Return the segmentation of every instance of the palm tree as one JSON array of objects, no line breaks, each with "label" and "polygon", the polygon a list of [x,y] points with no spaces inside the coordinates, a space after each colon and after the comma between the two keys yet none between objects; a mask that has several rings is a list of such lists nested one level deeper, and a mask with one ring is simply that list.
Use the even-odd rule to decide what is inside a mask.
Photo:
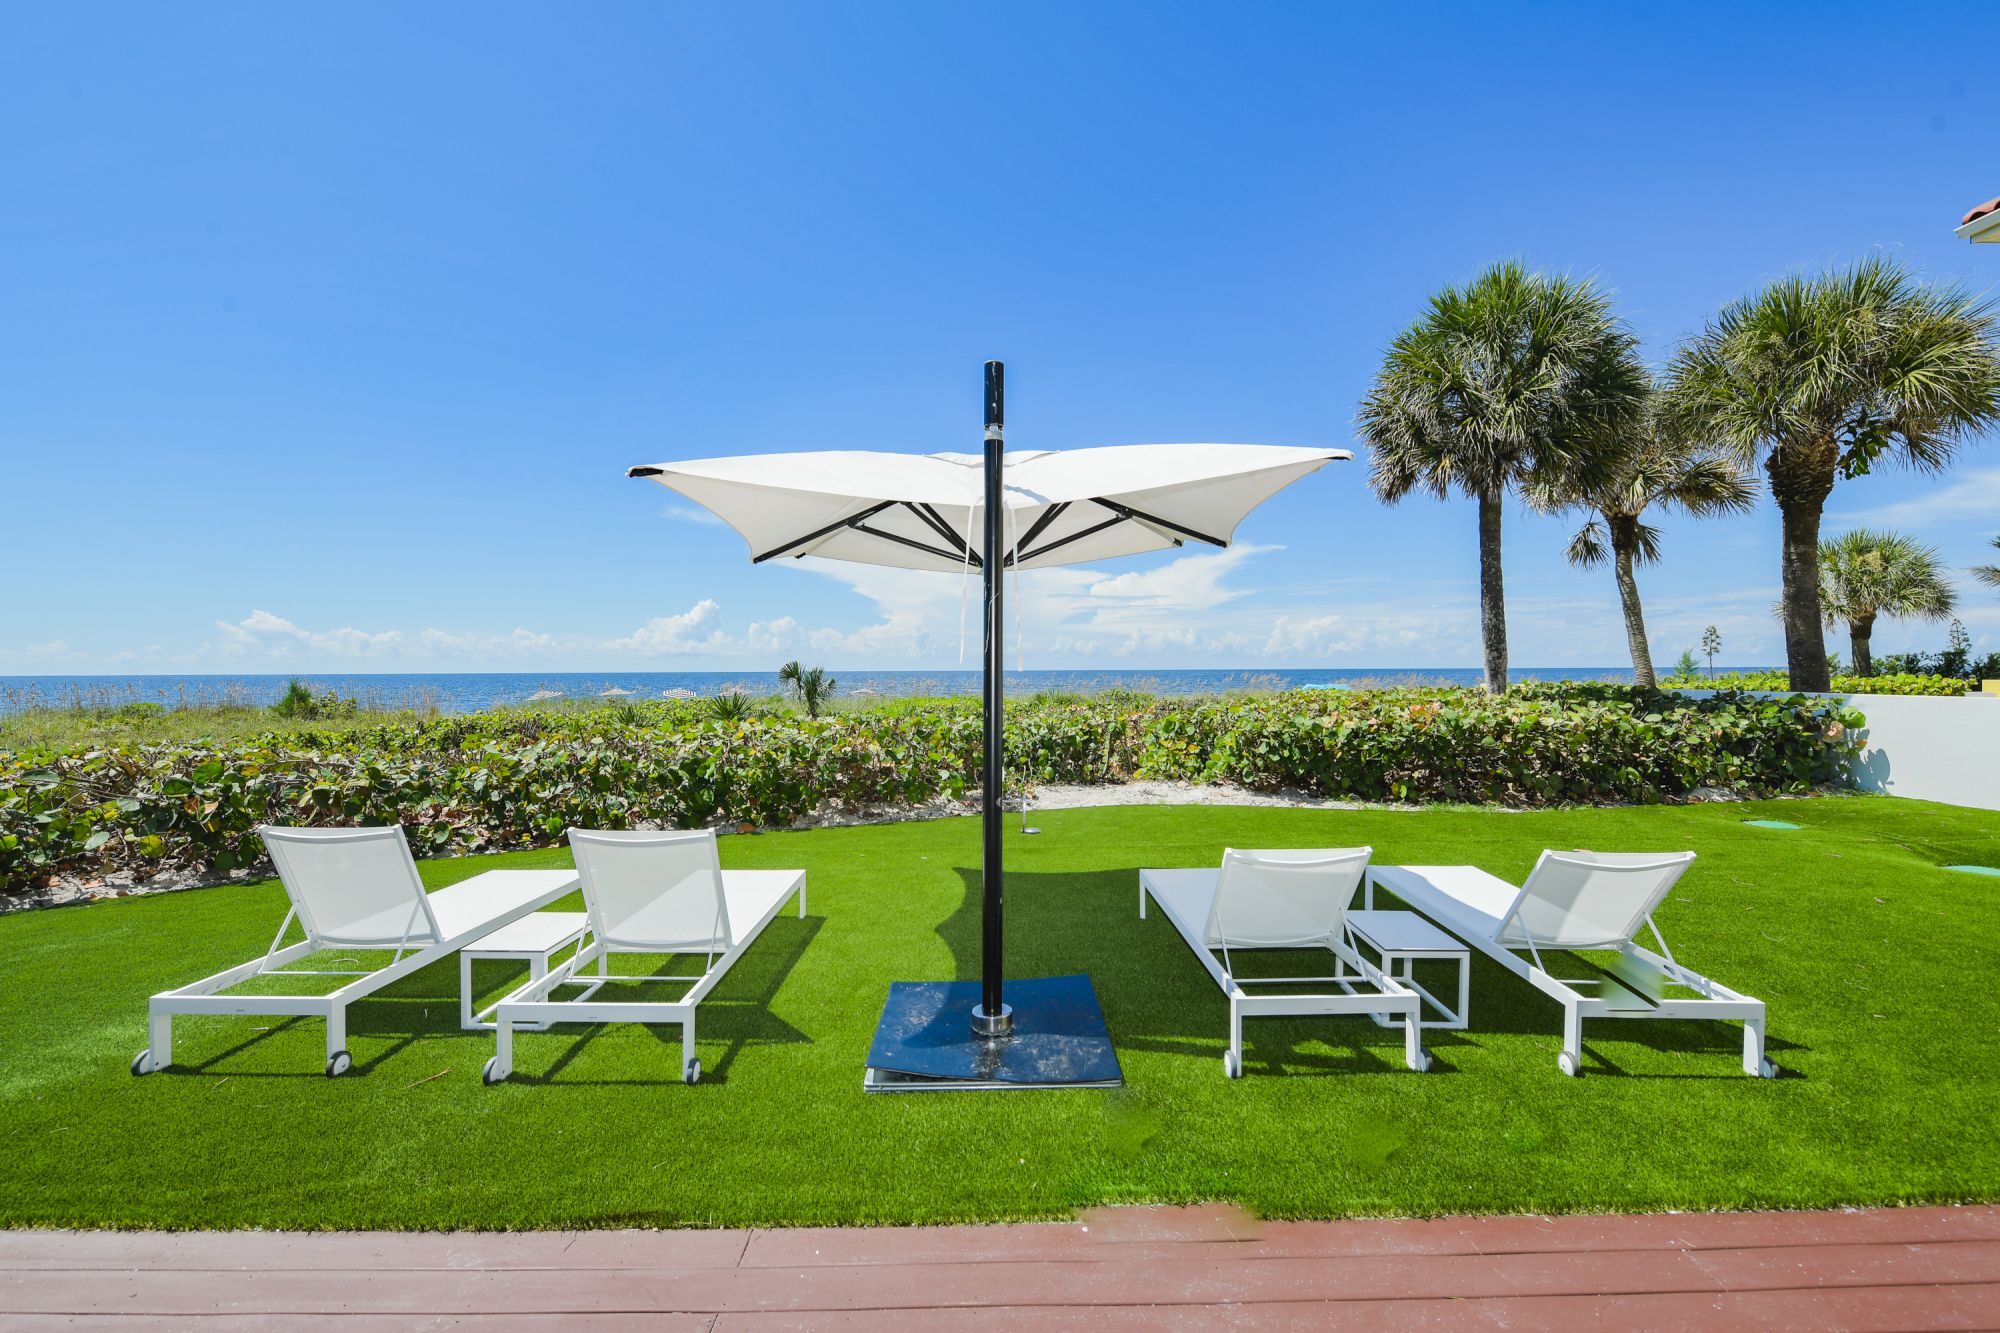
[{"label": "palm tree", "polygon": [[1862,475],[1885,456],[1929,472],[1942,469],[1959,443],[2000,418],[2000,356],[1995,356],[1993,307],[1956,286],[1922,284],[1889,259],[1871,258],[1842,271],[1786,278],[1729,306],[1677,352],[1670,369],[1666,415],[1674,432],[1708,440],[1754,463],[1760,456],[1782,519],[1782,603],[1791,689],[1826,690],[1828,680],[1819,585],[1819,526],[1824,504],[1838,478]]},{"label": "palm tree", "polygon": [[1482,635],[1487,689],[1497,694],[1507,689],[1507,650],[1502,563],[1502,507],[1506,492],[1536,487],[1581,491],[1598,485],[1619,440],[1637,424],[1647,387],[1633,337],[1612,312],[1608,296],[1591,281],[1528,272],[1518,261],[1496,264],[1463,288],[1448,287],[1433,297],[1423,317],[1393,340],[1358,416],[1360,430],[1371,449],[1371,483],[1378,496],[1392,504],[1418,489],[1442,499],[1456,492],[1475,498],[1478,506]]},{"label": "palm tree", "polygon": [[[1991,586],[2000,587],[2000,566],[1989,566],[1974,566],[1971,571],[1978,580]],[[2000,537],[1995,537],[1990,544],[2000,550]]]},{"label": "palm tree", "polygon": [[1870,644],[1873,625],[1878,616],[1935,620],[1948,618],[1957,601],[1934,548],[1926,547],[1899,533],[1858,529],[1819,546],[1821,603],[1825,624],[1831,628],[1843,620],[1849,625],[1852,671],[1862,677],[1874,675]]},{"label": "palm tree", "polygon": [[778,673],[779,682],[788,688],[810,717],[818,717],[836,690],[836,681],[820,667],[805,668],[795,659],[781,667]]},{"label": "palm tree", "polygon": [[1593,516],[1572,539],[1565,554],[1571,563],[1584,569],[1611,562],[1620,599],[1636,685],[1650,689],[1656,683],[1634,571],[1636,566],[1660,559],[1660,530],[1641,520],[1649,505],[1677,508],[1696,518],[1749,510],[1754,505],[1755,485],[1737,460],[1661,430],[1649,412],[1647,421],[1629,436],[1609,472],[1595,485],[1578,491],[1561,488],[1539,490],[1535,497],[1547,508],[1586,508]]}]

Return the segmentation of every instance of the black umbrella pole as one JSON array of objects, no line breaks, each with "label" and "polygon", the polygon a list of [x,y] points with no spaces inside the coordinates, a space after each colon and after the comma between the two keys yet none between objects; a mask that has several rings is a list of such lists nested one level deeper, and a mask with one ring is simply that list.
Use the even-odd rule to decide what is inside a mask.
[{"label": "black umbrella pole", "polygon": [[985,612],[983,693],[984,761],[982,784],[982,1001],[973,1016],[973,1030],[982,1037],[1005,1037],[1012,1029],[1012,1013],[1003,1001],[1003,865],[1001,793],[1004,778],[1003,585],[1005,545],[1003,483],[1004,366],[997,360],[985,364],[983,587]]}]

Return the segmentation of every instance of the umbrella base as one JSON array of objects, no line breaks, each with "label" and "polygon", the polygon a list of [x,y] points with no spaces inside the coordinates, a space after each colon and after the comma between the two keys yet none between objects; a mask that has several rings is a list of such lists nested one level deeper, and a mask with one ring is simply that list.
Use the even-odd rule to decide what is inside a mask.
[{"label": "umbrella base", "polygon": [[981,999],[979,982],[893,982],[870,1053],[863,1087],[873,1092],[1109,1087],[1122,1086],[1122,1072],[1088,975],[1006,981],[1005,998],[1014,1015],[1011,1036],[985,1039],[974,1034],[972,1019]]}]

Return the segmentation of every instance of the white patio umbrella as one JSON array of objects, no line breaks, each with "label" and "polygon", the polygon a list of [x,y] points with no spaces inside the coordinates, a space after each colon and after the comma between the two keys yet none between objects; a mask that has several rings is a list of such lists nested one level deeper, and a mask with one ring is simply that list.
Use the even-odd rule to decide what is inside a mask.
[{"label": "white patio umbrella", "polygon": [[[1005,453],[1002,439],[1004,386],[1001,362],[987,365],[984,454],[829,451],[742,456],[634,466],[627,475],[652,479],[712,511],[745,539],[753,562],[812,556],[883,566],[942,571],[981,570],[985,605],[982,952],[981,991],[961,1034],[990,1042],[1016,1030],[1003,989],[1001,791],[1002,779],[1002,579],[1003,571],[1092,562],[1197,543],[1225,548],[1249,511],[1287,485],[1333,461],[1353,457],[1347,450],[1227,444],[1162,444]],[[1002,1055],[974,1050],[967,1056],[990,1073]]]}]

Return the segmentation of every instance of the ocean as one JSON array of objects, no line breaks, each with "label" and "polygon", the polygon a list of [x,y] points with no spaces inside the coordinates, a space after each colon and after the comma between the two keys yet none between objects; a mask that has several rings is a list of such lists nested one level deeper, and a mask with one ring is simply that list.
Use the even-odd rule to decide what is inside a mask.
[{"label": "ocean", "polygon": [[[433,708],[454,714],[551,698],[660,698],[681,690],[705,697],[732,689],[771,694],[780,689],[774,672],[619,672],[557,673],[270,674],[242,675],[0,676],[0,714],[40,706],[92,705],[113,706],[129,702],[270,704],[282,696],[292,679],[376,706]],[[1007,674],[1006,692],[1016,698],[1047,690],[1089,694],[1122,687],[1163,695],[1221,693],[1235,690],[1395,684],[1478,685],[1484,676],[1478,668],[1380,668],[1348,669],[1224,669],[1034,670]],[[981,674],[975,670],[835,671],[839,696],[977,695]],[[1513,668],[1514,681],[1584,680],[1630,683],[1630,667]]]}]

